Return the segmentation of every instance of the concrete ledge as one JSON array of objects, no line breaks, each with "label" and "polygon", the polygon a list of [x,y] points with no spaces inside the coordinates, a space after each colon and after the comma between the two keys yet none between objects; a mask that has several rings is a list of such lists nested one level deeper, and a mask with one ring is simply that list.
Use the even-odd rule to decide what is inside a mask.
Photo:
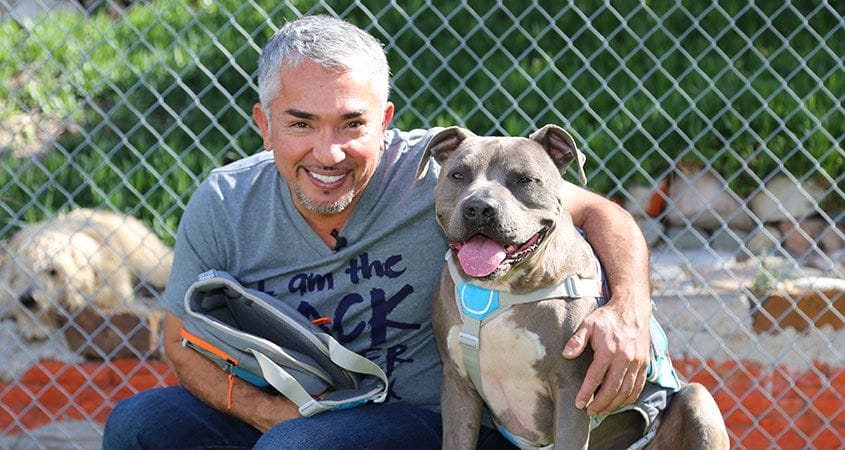
[{"label": "concrete ledge", "polygon": [[753,329],[756,333],[777,332],[788,327],[792,327],[797,331],[804,331],[811,327],[819,328],[829,324],[835,330],[841,330],[845,324],[845,289],[827,288],[788,287],[775,291],[764,297],[759,308],[753,314]]},{"label": "concrete ledge", "polygon": [[122,309],[111,311],[100,311],[86,307],[75,316],[72,323],[67,324],[64,334],[70,351],[91,359],[106,359],[140,357],[151,357],[155,359],[160,358],[160,333],[164,316],[164,310],[142,308]]}]

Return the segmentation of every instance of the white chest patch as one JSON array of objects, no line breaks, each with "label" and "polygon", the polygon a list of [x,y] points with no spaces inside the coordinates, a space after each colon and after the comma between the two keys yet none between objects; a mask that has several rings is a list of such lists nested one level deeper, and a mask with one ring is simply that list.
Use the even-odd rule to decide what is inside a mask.
[{"label": "white chest patch", "polygon": [[[547,350],[542,344],[538,335],[523,328],[519,328],[510,319],[512,311],[508,310],[481,327],[479,361],[485,399],[489,407],[498,418],[508,417],[507,423],[502,423],[509,429],[522,429],[535,431],[542,434],[535,423],[533,416],[539,406],[541,399],[549,396],[548,386],[535,369],[535,364],[547,355]],[[450,329],[447,342],[451,358],[459,368],[461,374],[467,376],[462,350],[458,338],[461,328],[456,326]]]}]

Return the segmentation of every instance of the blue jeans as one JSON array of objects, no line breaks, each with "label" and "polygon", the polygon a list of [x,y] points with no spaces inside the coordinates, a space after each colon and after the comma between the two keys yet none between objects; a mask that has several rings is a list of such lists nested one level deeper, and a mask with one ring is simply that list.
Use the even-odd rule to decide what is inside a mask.
[{"label": "blue jeans", "polygon": [[[207,406],[182,387],[177,386],[146,391],[120,402],[109,415],[105,426],[103,450],[130,449],[238,449],[242,448],[289,449],[318,449],[441,448],[441,418],[438,413],[399,402],[363,405],[353,409],[327,412],[303,419],[296,419],[282,422],[263,434],[245,423]],[[488,449],[515,448],[495,430],[483,426],[479,438],[479,448]]]}]

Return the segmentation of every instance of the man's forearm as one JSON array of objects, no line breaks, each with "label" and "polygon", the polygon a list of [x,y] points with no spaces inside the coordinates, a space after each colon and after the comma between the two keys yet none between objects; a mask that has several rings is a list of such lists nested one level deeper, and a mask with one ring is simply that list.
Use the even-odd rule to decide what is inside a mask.
[{"label": "man's forearm", "polygon": [[178,336],[181,321],[175,316],[168,314],[165,330],[164,344],[167,357],[182,385],[202,401],[210,406],[233,416],[249,424],[263,432],[282,421],[300,416],[295,404],[284,397],[267,393],[251,385],[236,377],[232,377],[213,362],[192,349],[181,347]]},{"label": "man's forearm", "polygon": [[585,232],[588,240],[602,263],[607,277],[611,296],[607,304],[587,316],[565,346],[563,356],[570,359],[578,357],[588,345],[594,350],[593,359],[576,398],[576,408],[587,408],[588,414],[609,414],[625,404],[633,403],[640,394],[645,383],[649,359],[649,319],[651,312],[648,272],[648,248],[636,222],[624,209],[604,198],[572,185],[565,186],[573,222]]},{"label": "man's forearm", "polygon": [[649,284],[648,246],[639,227],[630,214],[618,205],[606,199],[590,206],[581,217],[580,227],[585,231],[587,240],[593,248],[605,269],[611,294],[611,302],[622,301],[629,305],[640,319],[648,317],[651,311],[650,289]]}]

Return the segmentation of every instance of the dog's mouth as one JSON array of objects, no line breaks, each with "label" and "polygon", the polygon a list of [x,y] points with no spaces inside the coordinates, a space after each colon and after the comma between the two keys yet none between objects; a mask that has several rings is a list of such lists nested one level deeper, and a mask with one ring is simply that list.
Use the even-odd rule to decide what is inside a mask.
[{"label": "dog's mouth", "polygon": [[500,274],[506,273],[512,267],[524,259],[537,249],[547,234],[549,228],[545,227],[522,244],[513,244],[505,246],[482,234],[478,234],[463,243],[457,242],[450,243],[450,247],[457,252],[457,258],[461,267],[466,274],[473,277],[483,279],[491,279]]}]

